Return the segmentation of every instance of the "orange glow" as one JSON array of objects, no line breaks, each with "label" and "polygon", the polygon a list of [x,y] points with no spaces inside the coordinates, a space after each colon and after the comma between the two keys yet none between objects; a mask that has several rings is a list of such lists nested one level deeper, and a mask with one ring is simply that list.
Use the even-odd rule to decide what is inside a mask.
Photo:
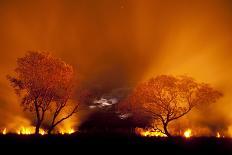
[{"label": "orange glow", "polygon": [[192,135],[192,130],[191,129],[187,129],[184,133],[184,137],[186,138],[190,138]]}]

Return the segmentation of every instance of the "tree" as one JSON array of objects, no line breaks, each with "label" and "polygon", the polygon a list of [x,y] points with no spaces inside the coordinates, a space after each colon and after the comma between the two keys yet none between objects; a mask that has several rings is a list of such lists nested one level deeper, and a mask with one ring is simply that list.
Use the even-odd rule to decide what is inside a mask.
[{"label": "tree", "polygon": [[15,70],[16,76],[7,76],[8,79],[18,95],[22,96],[22,100],[21,104],[25,110],[29,110],[35,114],[36,118],[36,125],[35,134],[39,134],[39,130],[47,112],[50,112],[53,117],[48,132],[50,133],[57,125],[77,112],[78,104],[75,104],[71,109],[67,115],[59,120],[57,120],[59,115],[65,107],[70,109],[70,104],[69,100],[73,91],[74,73],[72,66],[67,64],[61,60],[47,53],[33,52],[27,52],[25,56],[17,59],[17,67]]},{"label": "tree", "polygon": [[134,117],[139,119],[150,118],[154,126],[155,130],[159,131],[165,134],[170,137],[171,135],[168,129],[169,123],[182,117],[191,111],[195,107],[201,107],[217,101],[222,95],[222,93],[214,89],[207,84],[203,83],[198,83],[193,79],[189,77],[185,76],[178,76],[178,77],[166,75],[160,75],[145,82],[138,85],[131,94],[124,102],[123,108],[128,109],[132,113]]}]

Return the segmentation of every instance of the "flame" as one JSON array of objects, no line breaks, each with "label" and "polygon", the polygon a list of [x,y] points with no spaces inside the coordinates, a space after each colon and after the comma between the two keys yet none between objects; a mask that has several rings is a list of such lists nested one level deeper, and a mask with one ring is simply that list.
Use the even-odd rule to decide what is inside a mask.
[{"label": "flame", "polygon": [[45,135],[46,134],[45,130],[41,129],[39,132],[40,135]]},{"label": "flame", "polygon": [[[31,126],[28,127],[22,126],[21,127],[14,131],[11,131],[11,133],[15,133],[19,135],[30,135],[35,133],[35,127]],[[58,133],[63,135],[66,134],[72,134],[76,131],[72,128],[68,128],[66,129],[60,129],[59,128]],[[44,130],[45,129],[40,128],[39,133],[40,135],[44,135],[48,133]],[[4,130],[2,132],[3,135],[7,134],[7,128],[4,128]]]},{"label": "flame", "polygon": [[7,129],[5,127],[2,133],[4,135],[8,134],[7,133]]},{"label": "flame", "polygon": [[147,129],[139,128],[135,128],[135,133],[141,136],[148,137],[167,137],[165,134],[159,131],[152,129]]},{"label": "flame", "polygon": [[191,129],[187,129],[184,133],[184,137],[189,138],[192,136],[192,130]]},{"label": "flame", "polygon": [[61,129],[60,128],[59,133],[63,135],[66,134],[72,134],[76,131],[72,128],[67,128],[69,129]]},{"label": "flame", "polygon": [[17,133],[21,135],[28,135],[33,134],[33,129],[29,128],[31,127],[25,127],[23,126],[19,129],[18,129]]},{"label": "flame", "polygon": [[[34,126],[30,126],[24,127],[26,126],[22,126],[20,127],[16,130],[11,130],[11,133],[15,133],[19,135],[31,135],[35,133],[35,128]],[[59,129],[57,133],[64,135],[65,134],[72,134],[76,131],[72,128],[68,128],[64,129]],[[44,135],[48,133],[44,130],[45,129],[40,128],[39,133],[40,135]],[[8,133],[7,127],[6,129],[5,127],[3,131],[2,129],[2,134],[4,135]]]},{"label": "flame", "polygon": [[221,137],[220,133],[218,132],[217,131],[216,137],[219,138]]},{"label": "flame", "polygon": [[[34,134],[35,130],[35,127],[26,127],[22,126],[21,128],[17,130],[17,134],[22,135],[29,135]],[[40,135],[45,135],[46,133],[47,132],[43,129],[40,129],[39,132]]]}]

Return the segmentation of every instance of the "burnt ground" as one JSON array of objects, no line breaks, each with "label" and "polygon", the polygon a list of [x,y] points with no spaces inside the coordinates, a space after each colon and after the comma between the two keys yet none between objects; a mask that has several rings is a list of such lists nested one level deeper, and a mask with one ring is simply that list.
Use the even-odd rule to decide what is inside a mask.
[{"label": "burnt ground", "polygon": [[227,153],[232,154],[232,139],[228,138],[203,137],[199,138],[192,138],[188,139],[180,137],[166,138],[156,138],[154,137],[150,138],[127,134],[103,133],[94,133],[90,134],[85,133],[81,134],[77,134],[69,135],[35,136],[31,135],[27,136],[19,135],[4,135],[0,136],[0,145],[1,150],[13,151],[32,152],[43,152],[48,150],[53,152],[57,152],[59,153],[63,151],[68,152],[68,151],[81,152],[101,152],[123,154],[127,151],[131,153],[133,152],[137,153],[141,152],[143,154],[147,152],[147,154],[174,153],[183,153],[187,154],[194,153],[202,153],[223,154]]}]

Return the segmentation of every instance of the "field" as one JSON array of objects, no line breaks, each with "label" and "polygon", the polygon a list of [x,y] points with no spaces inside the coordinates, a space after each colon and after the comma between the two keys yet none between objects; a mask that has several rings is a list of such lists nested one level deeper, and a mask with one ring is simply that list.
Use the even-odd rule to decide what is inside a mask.
[{"label": "field", "polygon": [[108,150],[114,153],[122,153],[126,151],[138,153],[138,152],[149,153],[149,151],[154,152],[151,154],[160,153],[216,153],[221,154],[228,153],[232,153],[232,139],[228,138],[202,137],[201,138],[193,137],[188,139],[181,137],[166,138],[146,137],[141,137],[133,135],[127,134],[116,134],[96,133],[94,134],[83,134],[61,135],[52,135],[50,136],[46,135],[42,136],[24,135],[16,135],[12,134],[0,136],[0,141],[1,149],[5,149],[13,151],[11,148],[15,148],[19,151],[24,151],[28,150],[37,151],[44,151],[45,149],[49,149],[49,151],[57,152],[64,151],[67,153],[68,151],[83,152],[108,152]]}]

